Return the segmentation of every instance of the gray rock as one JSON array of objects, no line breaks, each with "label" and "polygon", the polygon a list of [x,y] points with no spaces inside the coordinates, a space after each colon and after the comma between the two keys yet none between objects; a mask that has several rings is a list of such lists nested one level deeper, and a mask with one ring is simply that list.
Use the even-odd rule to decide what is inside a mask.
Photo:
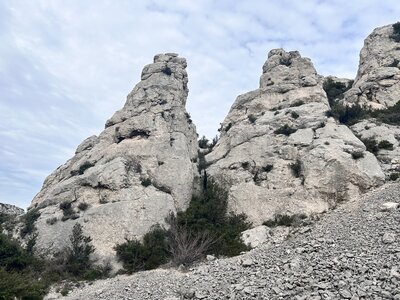
[{"label": "gray rock", "polygon": [[24,214],[25,210],[13,205],[0,203],[0,214],[12,215],[16,216]]},{"label": "gray rock", "polygon": [[[338,202],[352,198],[364,191],[383,183],[385,178],[376,158],[370,153],[365,151],[365,146],[351,131],[347,126],[337,124],[333,119],[326,116],[329,105],[326,95],[322,87],[322,77],[317,74],[310,60],[302,57],[298,52],[285,52],[282,48],[270,51],[260,81],[260,88],[238,97],[221,126],[221,134],[218,143],[206,157],[207,164],[210,164],[206,172],[229,191],[229,209],[237,213],[245,213],[251,222],[256,226],[278,215],[314,214],[326,211]],[[304,78],[316,80],[314,85],[305,84]],[[353,152],[361,152],[363,157],[353,158]]]},{"label": "gray rock", "polygon": [[392,232],[385,232],[382,237],[382,242],[385,244],[391,244],[395,242],[396,240],[396,234]]},{"label": "gray rock", "polygon": [[393,29],[392,25],[389,25],[377,28],[365,39],[363,48],[360,53],[360,60],[358,72],[352,88],[345,94],[345,103],[357,103],[361,105],[366,105],[373,109],[381,109],[395,105],[400,98],[400,71],[399,67],[400,55],[398,49],[398,43],[392,37],[393,33]]},{"label": "gray rock", "polygon": [[[107,121],[105,130],[98,136],[89,137],[78,146],[75,156],[47,177],[40,192],[33,199],[31,207],[36,207],[40,209],[41,216],[36,223],[38,234],[37,246],[40,251],[57,251],[66,245],[71,229],[76,222],[82,224],[85,235],[91,236],[96,250],[95,255],[102,258],[115,257],[114,246],[125,241],[125,238],[141,238],[155,224],[165,224],[165,217],[169,214],[186,208],[195,190],[194,185],[199,176],[196,165],[197,155],[197,136],[195,127],[185,109],[186,99],[188,92],[187,86],[186,61],[175,54],[161,54],[155,56],[154,63],[143,67],[142,79],[128,96],[124,107],[118,111]],[[59,205],[64,202],[71,203],[77,219],[62,222],[63,212]],[[51,225],[45,221],[55,216],[59,221]],[[81,202],[89,205],[85,211],[78,209]]]},{"label": "gray rock", "polygon": [[262,225],[245,231],[241,233],[241,238],[244,243],[249,246],[253,248],[254,248],[268,241],[271,237],[271,229],[266,226]]}]

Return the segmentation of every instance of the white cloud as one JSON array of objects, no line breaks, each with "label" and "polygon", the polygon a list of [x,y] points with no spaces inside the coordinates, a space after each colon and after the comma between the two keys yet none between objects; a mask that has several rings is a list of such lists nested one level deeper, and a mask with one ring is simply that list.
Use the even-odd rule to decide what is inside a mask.
[{"label": "white cloud", "polygon": [[69,158],[78,144],[87,136],[101,132],[107,119],[124,104],[127,95],[139,79],[142,67],[151,62],[154,54],[164,52],[177,52],[188,59],[189,87],[190,91],[187,107],[201,135],[213,136],[238,94],[257,88],[262,66],[271,48],[283,47],[289,50],[299,50],[303,56],[311,57],[320,74],[354,77],[358,62],[358,53],[366,36],[374,27],[395,22],[400,14],[400,8],[396,0],[382,1],[371,0],[361,1],[336,0],[276,1],[249,0],[245,1],[211,0],[187,1],[148,0],[128,1],[51,1],[43,0],[29,1],[18,0],[0,4],[0,132],[0,201],[26,206],[40,187],[45,175]]}]

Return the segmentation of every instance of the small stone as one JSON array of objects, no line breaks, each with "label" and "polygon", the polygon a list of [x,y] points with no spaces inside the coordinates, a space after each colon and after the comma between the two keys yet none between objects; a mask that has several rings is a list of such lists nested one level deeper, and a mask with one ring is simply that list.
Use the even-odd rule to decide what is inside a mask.
[{"label": "small stone", "polygon": [[249,258],[245,258],[247,259],[242,260],[242,266],[245,267],[249,267],[253,265],[253,260]]},{"label": "small stone", "polygon": [[341,290],[340,293],[341,297],[343,297],[345,299],[350,299],[352,298],[352,294],[347,290]]},{"label": "small stone", "polygon": [[386,233],[382,236],[382,242],[385,244],[390,244],[394,243],[396,239],[396,235],[394,233],[388,232]]},{"label": "small stone", "polygon": [[206,257],[207,261],[212,261],[216,260],[216,257],[212,255],[207,255]]},{"label": "small stone", "polygon": [[381,205],[380,210],[384,212],[387,211],[391,211],[397,209],[399,207],[399,203],[393,202],[386,202]]}]

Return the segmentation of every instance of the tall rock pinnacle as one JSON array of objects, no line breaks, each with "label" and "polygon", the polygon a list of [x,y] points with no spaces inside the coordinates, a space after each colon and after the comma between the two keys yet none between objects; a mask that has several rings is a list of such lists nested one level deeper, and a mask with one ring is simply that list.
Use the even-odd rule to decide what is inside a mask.
[{"label": "tall rock pinnacle", "polygon": [[116,243],[122,243],[125,238],[141,237],[153,224],[163,224],[167,214],[187,208],[193,192],[193,183],[198,173],[195,162],[197,158],[197,135],[195,127],[185,109],[186,98],[188,93],[187,85],[186,60],[173,53],[156,55],[153,63],[144,67],[140,81],[128,96],[125,106],[114,114],[106,123],[106,129],[98,136],[92,136],[85,140],[78,146],[75,156],[52,173],[45,181],[42,189],[33,200],[31,206],[39,209],[41,215],[36,224],[38,231],[38,248],[49,250],[59,250],[64,246],[73,226],[77,222],[81,223],[85,233],[93,238],[93,243],[99,256],[110,256]]},{"label": "tall rock pinnacle", "polygon": [[383,183],[384,175],[374,155],[367,151],[363,143],[357,139],[347,126],[337,124],[335,120],[326,115],[330,108],[325,92],[322,87],[322,77],[318,75],[309,59],[301,57],[298,52],[287,52],[282,49],[275,49],[270,52],[260,80],[260,88],[239,96],[222,124],[220,141],[206,157],[208,165],[207,173],[229,190],[229,203],[231,210],[240,213],[245,213],[255,226],[280,214],[286,215],[319,213],[369,188]]}]

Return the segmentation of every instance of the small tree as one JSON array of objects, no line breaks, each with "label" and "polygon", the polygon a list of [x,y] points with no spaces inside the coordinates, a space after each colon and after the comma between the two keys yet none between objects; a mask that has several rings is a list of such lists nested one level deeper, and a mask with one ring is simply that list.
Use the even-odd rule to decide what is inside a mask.
[{"label": "small tree", "polygon": [[86,271],[90,269],[92,265],[92,263],[90,259],[90,255],[94,252],[95,248],[91,244],[92,238],[83,235],[82,224],[76,223],[73,228],[72,233],[69,238],[71,244],[67,251],[66,270],[70,273],[76,276],[82,275]]}]

